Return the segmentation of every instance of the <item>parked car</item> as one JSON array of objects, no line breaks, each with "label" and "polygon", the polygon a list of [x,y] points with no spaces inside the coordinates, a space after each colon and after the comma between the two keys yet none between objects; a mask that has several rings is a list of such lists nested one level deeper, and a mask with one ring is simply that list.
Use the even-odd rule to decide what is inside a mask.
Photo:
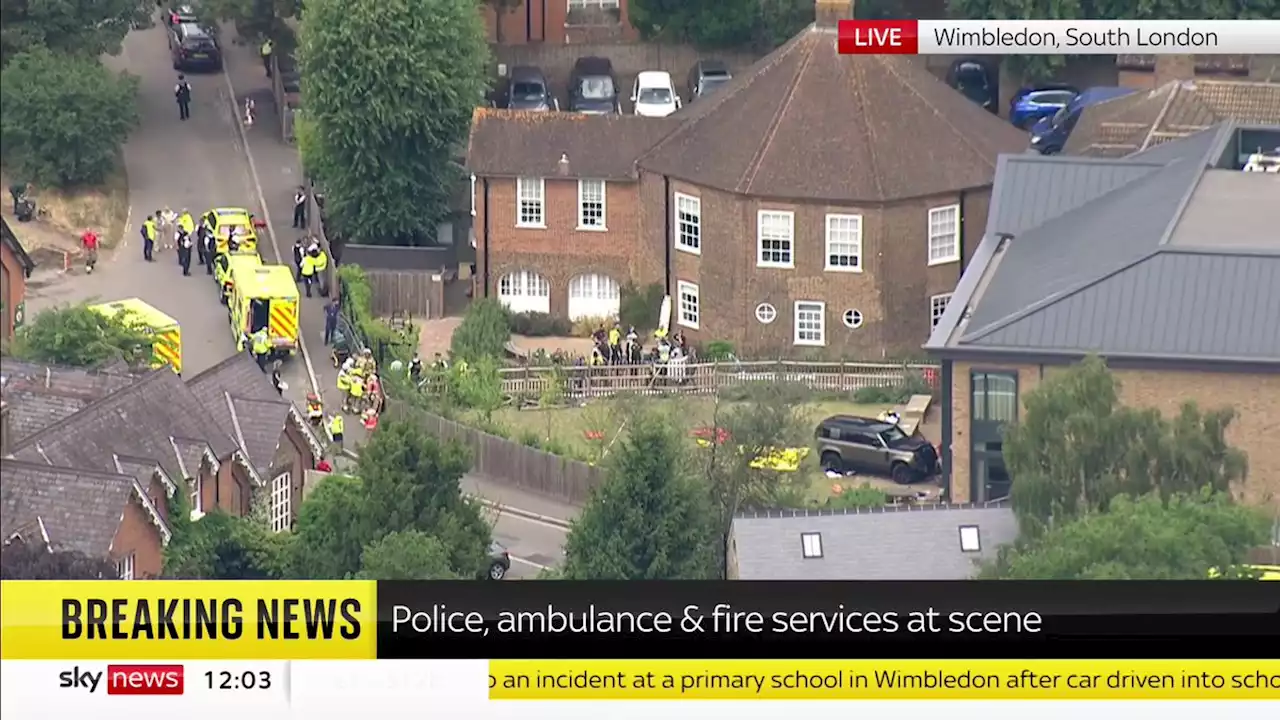
[{"label": "parked car", "polygon": [[185,4],[184,5],[172,6],[164,12],[163,17],[166,26],[171,28],[177,25],[185,23],[198,23],[199,20],[196,8],[193,5]]},{"label": "parked car", "polygon": [[180,23],[169,28],[169,44],[172,60],[172,65],[175,70],[207,69],[216,71],[222,69],[222,55],[218,42],[214,35],[198,24],[192,23]]},{"label": "parked car", "polygon": [[725,64],[721,61],[712,59],[703,59],[694,64],[689,73],[688,84],[688,96],[691,101],[702,97],[714,91],[732,80],[732,75]]},{"label": "parked car", "polygon": [[816,435],[821,463],[826,470],[838,472],[857,470],[890,477],[897,484],[910,484],[939,474],[941,469],[936,448],[920,436],[908,436],[896,423],[855,416],[839,415],[827,418],[817,428]]},{"label": "parked car", "polygon": [[947,83],[958,91],[993,114],[997,112],[998,82],[993,76],[993,71],[980,61],[971,58],[954,61],[948,73]]},{"label": "parked car", "polygon": [[1010,103],[1009,119],[1012,124],[1021,129],[1028,129],[1041,120],[1051,117],[1071,103],[1079,94],[1079,90],[1069,85],[1052,84],[1054,85],[1040,85],[1023,88],[1016,93]]},{"label": "parked car", "polygon": [[638,74],[634,84],[631,96],[635,115],[646,117],[667,117],[682,107],[682,101],[675,91],[671,75],[664,71],[646,71]]},{"label": "parked car", "polygon": [[571,72],[569,96],[570,111],[592,114],[612,114],[621,112],[620,101],[615,76],[610,59],[598,57],[583,57],[576,61]]},{"label": "parked car", "polygon": [[496,580],[503,580],[510,569],[511,562],[509,552],[505,547],[495,541],[490,544],[488,555],[489,555],[489,563],[486,574],[489,579]]},{"label": "parked car", "polygon": [[511,69],[503,100],[504,106],[513,110],[540,111],[559,110],[559,105],[544,74],[539,68],[531,66],[516,66]]},{"label": "parked car", "polygon": [[1041,120],[1032,127],[1031,148],[1045,155],[1057,154],[1061,152],[1083,111],[1088,107],[1124,96],[1135,91],[1131,88],[1112,86],[1090,88],[1082,92],[1067,105],[1052,116]]}]

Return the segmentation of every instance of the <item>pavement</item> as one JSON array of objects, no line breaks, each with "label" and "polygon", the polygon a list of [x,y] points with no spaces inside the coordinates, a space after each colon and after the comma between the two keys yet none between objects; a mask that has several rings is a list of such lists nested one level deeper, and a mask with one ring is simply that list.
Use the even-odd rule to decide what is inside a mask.
[{"label": "pavement", "polygon": [[[224,28],[224,73],[186,73],[192,88],[191,119],[180,122],[173,92],[177,73],[172,68],[162,25],[133,32],[126,38],[121,56],[107,58],[107,65],[139,76],[141,125],[123,149],[130,187],[129,218],[121,245],[102,257],[94,273],[39,269],[28,286],[28,309],[32,313],[58,304],[138,297],[174,317],[183,329],[183,374],[189,378],[235,353],[235,343],[214,281],[195,267],[191,277],[182,276],[173,251],[157,252],[153,264],[143,261],[139,228],[146,216],[166,206],[178,212],[185,207],[195,214],[215,206],[241,206],[255,213],[269,225],[258,245],[266,262],[290,261],[289,250],[300,231],[291,229],[293,192],[303,179],[296,148],[282,140],[271,91],[256,49],[233,43],[234,29]],[[576,508],[468,475],[463,490],[484,499],[495,519],[495,539],[507,546],[513,557],[512,578],[531,577],[561,561],[568,523],[576,514]],[[304,299],[301,312],[302,352],[282,369],[288,397],[300,406],[313,388],[321,393],[327,408],[340,407],[335,370],[323,342],[323,298]],[[244,128],[238,111],[247,95],[254,99],[258,114],[254,127]],[[367,435],[353,417],[346,426],[347,445],[358,446]]]}]

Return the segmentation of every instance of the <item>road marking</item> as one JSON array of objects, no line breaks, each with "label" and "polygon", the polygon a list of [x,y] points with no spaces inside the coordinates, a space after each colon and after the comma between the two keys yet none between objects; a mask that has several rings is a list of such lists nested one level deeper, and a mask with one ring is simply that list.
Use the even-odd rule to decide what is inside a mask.
[{"label": "road marking", "polygon": [[539,526],[565,534],[569,533],[570,527],[564,524],[550,522],[531,517],[532,513],[507,506],[500,506],[481,500],[480,504],[495,511],[499,519],[511,519]]},{"label": "road marking", "polygon": [[519,563],[539,570],[547,570],[551,569],[549,566],[534,562],[530,560],[512,555],[509,555],[509,559],[513,562]]},{"label": "road marking", "polygon": [[[253,155],[250,148],[246,131],[236,105],[236,92],[224,62],[222,72],[226,87],[230,96],[229,101],[232,107],[233,123],[239,136],[243,153],[248,163],[250,174],[263,215],[264,220],[271,231],[269,234],[272,246],[276,253],[277,261],[281,261],[285,256],[281,251],[279,242],[260,181]],[[312,391],[317,394],[321,392],[316,373],[300,327],[298,335],[299,350],[305,365]]]}]

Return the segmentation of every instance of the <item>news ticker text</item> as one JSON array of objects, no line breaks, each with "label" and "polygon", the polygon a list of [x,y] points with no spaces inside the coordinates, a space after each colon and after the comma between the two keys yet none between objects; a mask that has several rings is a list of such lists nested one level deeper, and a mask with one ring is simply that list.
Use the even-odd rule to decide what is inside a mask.
[{"label": "news ticker text", "polygon": [[[486,696],[491,700],[539,701],[804,700],[1012,700],[1029,701],[1113,700],[1280,700],[1280,661],[1272,660],[816,660],[541,660],[489,660]],[[57,673],[58,690],[88,695],[240,697],[247,700],[291,695],[288,678],[308,665],[305,661],[222,665],[208,663],[170,664],[78,664]],[[347,664],[349,674],[383,673],[401,678],[387,690],[431,687],[430,671],[413,660]],[[484,678],[473,677],[479,691]]]},{"label": "news ticker text", "polygon": [[525,582],[502,585],[468,582],[261,581],[141,583],[5,581],[0,597],[4,659],[194,660],[201,659],[545,658],[672,657],[831,658],[1170,657],[1191,652],[1198,657],[1269,658],[1280,642],[1280,587],[1260,582],[1101,583],[695,582],[691,583]]},{"label": "news ticker text", "polygon": [[850,20],[838,23],[838,51],[845,54],[979,54],[1064,55],[1162,54],[1280,54],[1280,20]]}]

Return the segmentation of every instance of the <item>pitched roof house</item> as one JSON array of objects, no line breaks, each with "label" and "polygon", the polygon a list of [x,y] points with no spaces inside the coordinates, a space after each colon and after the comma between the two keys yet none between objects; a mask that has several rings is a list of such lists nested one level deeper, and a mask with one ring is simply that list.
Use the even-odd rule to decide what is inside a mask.
[{"label": "pitched roof house", "polygon": [[1043,379],[1092,352],[1105,357],[1123,385],[1123,401],[1173,414],[1188,399],[1206,408],[1233,405],[1240,415],[1228,432],[1229,441],[1249,454],[1250,472],[1242,493],[1255,502],[1274,502],[1280,495],[1280,447],[1275,443],[1280,411],[1280,265],[1280,174],[1241,172],[1256,142],[1280,146],[1280,126],[1225,124],[1118,159],[1018,155],[1001,157],[986,234],[926,348],[942,360],[943,410],[942,455],[953,501],[984,501],[1007,495],[1010,482],[1001,456],[1003,426],[1019,417],[1020,399]]},{"label": "pitched roof house", "polygon": [[741,354],[821,354],[867,358],[914,351],[940,315],[985,222],[997,155],[1026,149],[1027,137],[939,81],[912,58],[837,54],[837,19],[852,16],[851,3],[817,0],[816,23],[717,91],[665,119],[476,111],[467,162],[476,179],[477,296],[495,296],[515,311],[547,312],[576,319],[617,315],[622,285],[659,283],[673,300],[672,326],[694,341],[729,340]]},{"label": "pitched roof house", "polygon": [[828,511],[796,510],[763,512],[736,517],[731,527],[728,558],[728,578],[738,580],[960,580],[972,578],[980,562],[993,558],[1000,547],[1016,541],[1018,530],[1016,518],[1006,505],[910,505]]},{"label": "pitched roof house", "polygon": [[6,358],[0,373],[0,391],[9,410],[9,419],[12,424],[9,440],[14,442],[35,433],[72,415],[99,399],[136,382],[137,378],[126,371],[100,370],[48,366]]},{"label": "pitched roof house", "polygon": [[102,472],[7,459],[0,466],[0,533],[6,541],[35,532],[49,549],[75,551],[90,557],[109,559],[116,565],[122,579],[141,579],[159,576],[162,568],[162,551],[171,536],[164,499],[175,490],[157,466],[136,463],[117,471]]},{"label": "pitched roof house", "polygon": [[1100,157],[1121,157],[1152,148],[1168,141],[1183,138],[1225,121],[1263,125],[1280,124],[1280,78],[1273,82],[1185,79],[1171,81],[1152,90],[1133,93],[1084,109],[1063,150],[1066,154]]}]

